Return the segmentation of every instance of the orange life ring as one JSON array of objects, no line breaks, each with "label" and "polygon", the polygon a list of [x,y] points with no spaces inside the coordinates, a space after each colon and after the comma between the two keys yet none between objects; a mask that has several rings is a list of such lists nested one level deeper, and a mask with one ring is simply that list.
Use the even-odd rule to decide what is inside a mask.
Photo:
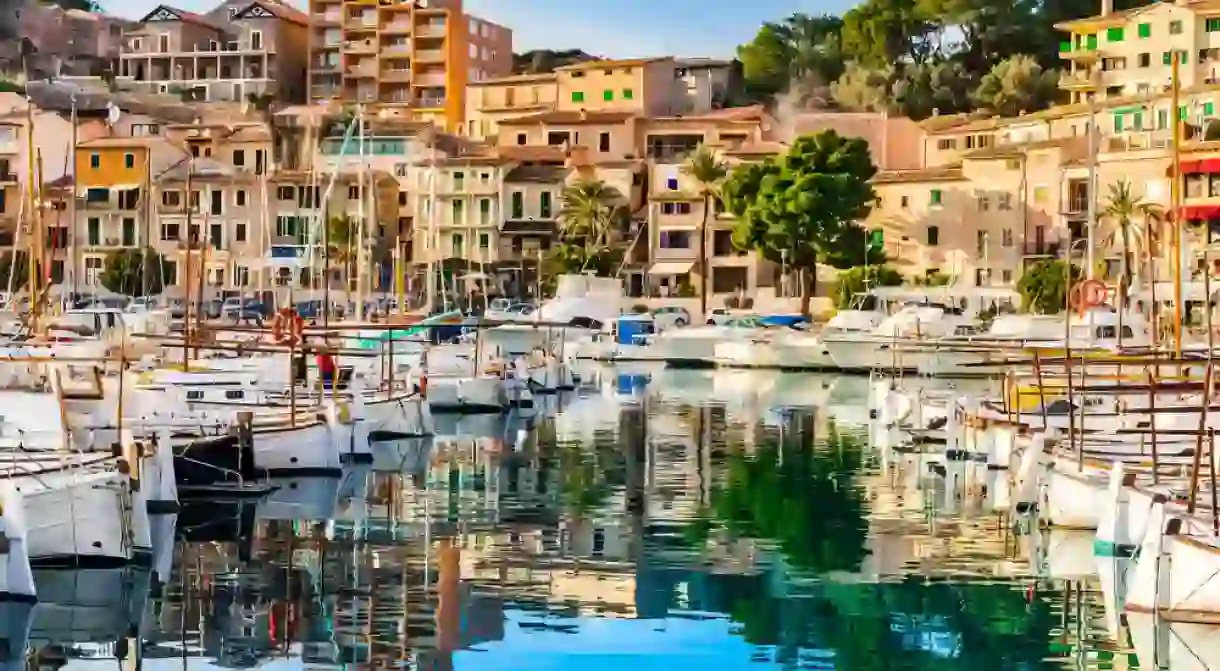
[{"label": "orange life ring", "polygon": [[291,308],[282,308],[276,313],[271,326],[273,341],[278,344],[287,344],[294,345],[300,343],[303,338],[304,319]]},{"label": "orange life ring", "polygon": [[1073,286],[1071,292],[1072,301],[1079,314],[1083,315],[1088,309],[1105,304],[1108,292],[1105,284],[1097,280],[1086,280]]}]

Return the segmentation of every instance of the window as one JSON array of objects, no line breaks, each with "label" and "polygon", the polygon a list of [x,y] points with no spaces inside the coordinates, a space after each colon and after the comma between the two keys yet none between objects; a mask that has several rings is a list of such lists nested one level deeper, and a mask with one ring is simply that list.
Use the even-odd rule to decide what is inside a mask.
[{"label": "window", "polygon": [[295,199],[295,193],[293,187],[289,186],[281,186],[277,188],[277,199],[283,201],[290,201]]},{"label": "window", "polygon": [[87,244],[91,246],[96,246],[100,245],[101,239],[100,220],[94,216],[87,219]]},{"label": "window", "polygon": [[936,226],[927,226],[927,245],[932,246],[937,246],[939,243],[939,228]]},{"label": "window", "polygon": [[188,390],[186,393],[186,400],[202,400],[203,396],[203,390]]},{"label": "window", "polygon": [[668,190],[678,190],[678,182],[677,178],[667,178],[666,182],[666,186]]},{"label": "window", "polygon": [[571,101],[574,103],[584,103],[584,92],[574,91],[571,95]]},{"label": "window", "polygon": [[451,245],[453,256],[461,256],[463,252],[464,240],[463,235],[459,233],[454,233],[451,237]]},{"label": "window", "polygon": [[243,208],[246,204],[246,192],[244,189],[236,190],[236,205]]},{"label": "window", "polygon": [[1012,229],[1002,229],[1001,246],[1005,248],[1012,248],[1015,244],[1014,237]]},{"label": "window", "polygon": [[1178,51],[1178,57],[1179,63],[1183,65],[1187,63],[1188,55],[1187,51],[1183,50]]},{"label": "window", "polygon": [[1138,67],[1143,68],[1150,67],[1150,53],[1145,52],[1138,55]]},{"label": "window", "polygon": [[485,225],[490,223],[491,201],[492,200],[485,198],[479,200],[479,223]]},{"label": "window", "polygon": [[903,208],[909,208],[909,196],[903,195],[900,199],[900,206]]},{"label": "window", "polygon": [[603,100],[607,102],[611,102],[614,98],[614,94],[613,90],[607,89],[603,93]]},{"label": "window", "polygon": [[1091,34],[1087,36],[1086,40],[1087,50],[1097,50],[1098,46],[1098,36],[1095,34]]},{"label": "window", "polygon": [[451,205],[452,217],[453,223],[464,223],[464,219],[463,215],[464,211],[464,204],[462,200],[454,200]]},{"label": "window", "polygon": [[1002,211],[1008,211],[1012,210],[1012,193],[1000,193],[998,201],[998,209]]},{"label": "window", "polygon": [[1036,186],[1033,191],[1033,199],[1035,203],[1045,205],[1049,199],[1049,188],[1045,186]]},{"label": "window", "polygon": [[135,218],[127,217],[122,219],[122,245],[128,247],[135,246],[136,242],[136,229]]},{"label": "window", "polygon": [[176,223],[163,223],[161,225],[161,241],[176,241],[180,240],[180,236],[179,225]]},{"label": "window", "polygon": [[100,168],[100,154],[96,153],[92,153],[90,156],[90,167],[95,169]]},{"label": "window", "polygon": [[691,245],[691,233],[688,231],[661,231],[659,237],[659,247],[666,249],[688,249]]},{"label": "window", "polygon": [[1132,128],[1135,130],[1143,130],[1143,115],[1142,111],[1135,111],[1132,115]]},{"label": "window", "polygon": [[621,90],[621,97],[625,100],[633,100],[633,90],[629,88],[626,88]]},{"label": "window", "polygon": [[942,202],[942,191],[939,189],[932,189],[930,195],[930,203],[933,205],[940,205]]},{"label": "window", "polygon": [[170,51],[169,43],[170,43],[168,34],[162,34],[158,36],[159,53],[166,53]]},{"label": "window", "polygon": [[688,202],[666,202],[661,204],[661,210],[662,214],[673,215],[686,215],[691,213],[691,204]]},{"label": "window", "polygon": [[952,150],[956,149],[956,138],[946,138],[938,140],[937,146],[938,150]]},{"label": "window", "polygon": [[518,133],[516,137],[517,141],[517,145],[522,146],[527,145],[527,135],[524,133]]},{"label": "window", "polygon": [[1164,109],[1158,109],[1157,112],[1158,128],[1163,129],[1167,128],[1169,126],[1168,115],[1168,110]]},{"label": "window", "polygon": [[543,191],[540,195],[540,216],[544,219],[550,219],[552,216],[552,194],[548,191]]},{"label": "window", "polygon": [[135,157],[133,153],[124,153],[124,168],[131,169],[135,167]]},{"label": "window", "polygon": [[1005,284],[1011,284],[1013,280],[1013,271],[1005,269],[1001,271],[1002,282]]},{"label": "window", "polygon": [[1207,18],[1205,24],[1205,30],[1208,32],[1215,32],[1220,31],[1220,18]]},{"label": "window", "polygon": [[250,39],[251,49],[254,50],[262,50],[262,35],[260,31],[251,31]]},{"label": "window", "polygon": [[610,146],[611,134],[608,132],[602,132],[599,136],[599,152],[610,152]]},{"label": "window", "polygon": [[1114,122],[1114,130],[1115,134],[1123,132],[1124,128],[1124,118],[1122,114],[1115,114],[1113,118]]},{"label": "window", "polygon": [[1169,23],[1169,33],[1173,35],[1181,34],[1183,28],[1181,20],[1174,20]]},{"label": "window", "polygon": [[1151,37],[1151,24],[1147,23],[1143,23],[1138,25],[1138,29],[1137,30],[1139,38],[1144,39]]},{"label": "window", "polygon": [[480,233],[479,236],[479,248],[485,250],[489,248],[490,244],[490,235],[487,233]]},{"label": "window", "polygon": [[1208,102],[1203,104],[1203,113],[1205,117],[1210,117],[1214,116],[1214,103]]},{"label": "window", "polygon": [[239,243],[243,243],[247,241],[247,225],[243,222],[238,222],[235,227],[235,242]]},{"label": "window", "polygon": [[511,193],[511,219],[522,219],[524,216],[524,194],[520,191]]},{"label": "window", "polygon": [[349,200],[360,200],[360,193],[359,186],[349,186],[348,197]]},{"label": "window", "polygon": [[1120,27],[1112,27],[1107,30],[1107,42],[1122,42],[1124,38],[1124,29]]},{"label": "window", "polygon": [[244,150],[238,149],[233,151],[233,165],[237,167],[244,167]]},{"label": "window", "polygon": [[980,193],[976,196],[977,202],[977,208],[979,211],[984,212],[989,210],[989,198],[987,193]]}]

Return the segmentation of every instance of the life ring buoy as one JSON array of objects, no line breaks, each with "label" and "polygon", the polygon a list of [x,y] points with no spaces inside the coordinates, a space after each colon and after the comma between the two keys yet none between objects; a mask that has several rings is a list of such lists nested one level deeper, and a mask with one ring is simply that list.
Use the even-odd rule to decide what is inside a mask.
[{"label": "life ring buoy", "polygon": [[303,340],[304,319],[291,308],[283,308],[276,313],[271,326],[272,338],[275,343],[293,345],[298,344]]},{"label": "life ring buoy", "polygon": [[1074,285],[1071,290],[1072,300],[1079,314],[1083,316],[1088,309],[1100,306],[1105,304],[1108,291],[1104,283],[1097,280],[1087,280]]}]

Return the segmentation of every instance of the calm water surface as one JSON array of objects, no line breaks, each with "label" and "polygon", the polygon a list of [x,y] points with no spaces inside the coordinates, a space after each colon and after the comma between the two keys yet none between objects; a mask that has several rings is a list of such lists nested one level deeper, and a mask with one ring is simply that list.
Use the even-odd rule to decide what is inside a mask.
[{"label": "calm water surface", "polygon": [[148,573],[61,571],[38,575],[43,602],[33,610],[27,666],[121,668],[374,668],[514,670],[587,669],[1115,669],[1140,667],[1091,567],[1091,551],[1073,554],[1089,537],[1015,535],[979,502],[920,476],[920,464],[878,452],[867,444],[866,380],[785,374],[669,371],[645,378],[605,373],[600,387],[557,400],[548,417],[447,420],[446,428],[466,436],[379,446],[375,465],[351,470],[340,480],[288,480],[267,500],[194,502],[177,519],[176,543],[162,561],[165,583],[150,587]]}]

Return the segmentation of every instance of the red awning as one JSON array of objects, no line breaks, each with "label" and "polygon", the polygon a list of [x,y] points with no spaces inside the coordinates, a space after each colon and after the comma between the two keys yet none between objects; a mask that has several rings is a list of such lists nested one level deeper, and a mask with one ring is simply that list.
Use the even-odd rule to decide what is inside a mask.
[{"label": "red awning", "polygon": [[1220,219],[1220,205],[1194,205],[1190,206],[1185,206],[1180,209],[1182,220],[1203,220]]},{"label": "red awning", "polygon": [[[1181,174],[1190,174],[1202,172],[1201,167],[1202,162],[1197,160],[1190,161],[1179,161],[1179,167]],[[1172,174],[1172,163],[1168,171]]]},{"label": "red awning", "polygon": [[[1220,173],[1220,158],[1206,158],[1208,159],[1181,161],[1179,165],[1182,174],[1196,174],[1205,173],[1207,174]],[[1167,174],[1172,172],[1172,167],[1170,167]]]}]

